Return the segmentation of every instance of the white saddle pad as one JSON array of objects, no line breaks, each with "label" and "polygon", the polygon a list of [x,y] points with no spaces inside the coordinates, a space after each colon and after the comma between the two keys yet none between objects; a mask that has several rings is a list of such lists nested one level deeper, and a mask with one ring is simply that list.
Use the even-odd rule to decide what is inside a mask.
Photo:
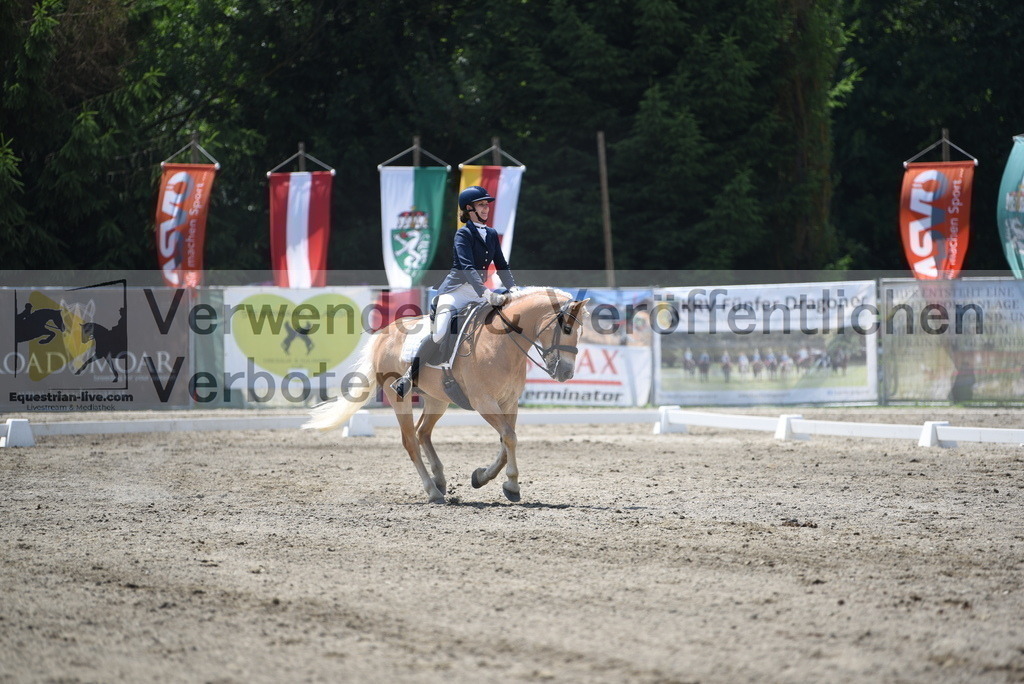
[{"label": "white saddle pad", "polygon": [[402,363],[411,363],[422,342],[430,333],[431,329],[429,317],[424,315],[419,317],[412,317],[405,319],[407,334],[402,349],[400,359]]}]

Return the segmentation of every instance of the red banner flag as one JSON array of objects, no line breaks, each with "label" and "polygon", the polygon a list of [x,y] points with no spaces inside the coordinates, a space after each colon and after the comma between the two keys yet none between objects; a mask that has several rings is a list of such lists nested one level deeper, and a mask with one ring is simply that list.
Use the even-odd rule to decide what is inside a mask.
[{"label": "red banner flag", "polygon": [[333,172],[270,173],[270,225],[271,259],[276,286],[297,288],[322,287],[326,284],[326,262],[328,241],[330,232],[330,204]]},{"label": "red banner flag", "polygon": [[195,287],[201,284],[203,268],[203,251],[208,204],[217,167],[211,164],[180,164],[164,163],[156,213],[156,235],[158,262],[165,284],[174,287]]},{"label": "red banner flag", "polygon": [[907,163],[902,186],[900,210],[900,232],[907,260],[916,278],[928,280],[949,280],[957,277],[963,265],[968,244],[974,161]]}]

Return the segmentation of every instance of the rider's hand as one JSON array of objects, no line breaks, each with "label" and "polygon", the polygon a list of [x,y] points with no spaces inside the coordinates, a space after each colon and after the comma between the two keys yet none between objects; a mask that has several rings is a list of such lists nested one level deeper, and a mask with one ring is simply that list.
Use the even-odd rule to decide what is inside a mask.
[{"label": "rider's hand", "polygon": [[498,293],[492,290],[487,290],[484,295],[484,299],[492,306],[497,307],[505,303],[506,299],[506,295]]}]

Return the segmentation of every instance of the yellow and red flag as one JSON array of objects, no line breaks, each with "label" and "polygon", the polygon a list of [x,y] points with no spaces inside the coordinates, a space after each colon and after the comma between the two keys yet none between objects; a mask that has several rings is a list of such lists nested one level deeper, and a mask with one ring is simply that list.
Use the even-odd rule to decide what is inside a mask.
[{"label": "yellow and red flag", "polygon": [[[469,165],[461,165],[460,191],[471,186],[481,186],[495,199],[488,220],[488,225],[497,231],[504,258],[509,262],[517,210],[518,198],[525,166]],[[489,280],[495,279],[493,264],[489,269]]]}]

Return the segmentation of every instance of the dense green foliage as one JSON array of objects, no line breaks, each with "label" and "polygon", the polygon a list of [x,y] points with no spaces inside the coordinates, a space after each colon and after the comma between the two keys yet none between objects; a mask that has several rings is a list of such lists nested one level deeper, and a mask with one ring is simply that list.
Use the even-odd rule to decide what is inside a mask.
[{"label": "dense green foliage", "polygon": [[[518,268],[603,268],[595,133],[603,129],[607,137],[617,267],[630,269],[904,267],[895,221],[901,163],[950,128],[953,140],[980,158],[968,268],[1003,268],[994,222],[994,195],[1024,97],[1024,82],[1015,76],[1024,8],[1011,0],[989,0],[982,11],[949,2],[868,0],[852,4],[805,0],[614,0],[466,0],[343,2],[285,0],[0,0],[0,263],[5,268],[154,268],[153,217],[160,161],[185,144],[192,129],[221,164],[207,230],[206,265],[211,268],[268,268],[266,173],[304,142],[310,153],[336,167],[330,269],[381,266],[377,165],[421,136],[425,147],[454,165],[489,146],[493,135],[526,166],[512,263]],[[442,247],[433,267],[444,268],[451,252]]]}]

